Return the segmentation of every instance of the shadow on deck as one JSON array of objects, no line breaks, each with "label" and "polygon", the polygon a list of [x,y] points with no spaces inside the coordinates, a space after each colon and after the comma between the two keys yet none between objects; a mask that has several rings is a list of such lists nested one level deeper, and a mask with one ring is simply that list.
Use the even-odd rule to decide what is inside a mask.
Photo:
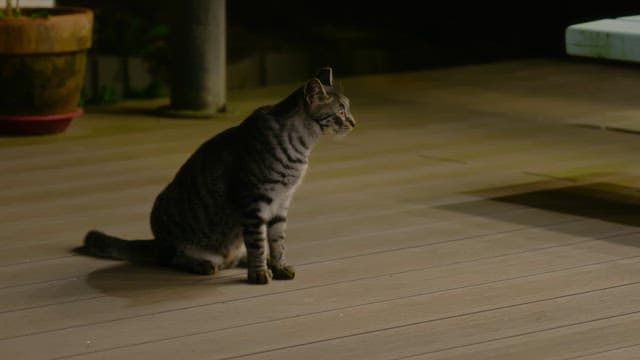
[{"label": "shadow on deck", "polygon": [[[503,193],[507,191],[512,194],[492,197],[481,200],[451,204],[438,207],[441,209],[508,222],[513,222],[530,227],[536,227],[535,222],[527,218],[510,216],[511,212],[488,212],[484,211],[488,202],[500,202],[529,208],[533,208],[618,224],[634,228],[640,232],[640,188],[629,187],[607,182],[596,182],[576,185],[557,187],[557,182],[551,181],[543,181],[511,187],[487,189],[478,193]],[[589,229],[583,229],[579,227],[558,227],[558,230],[575,236],[584,236],[589,237]],[[640,247],[640,243],[635,239],[614,237],[610,240],[616,242],[623,241],[625,245],[631,245]],[[548,188],[552,183],[556,183],[556,187]],[[544,229],[553,230],[552,226]]]}]

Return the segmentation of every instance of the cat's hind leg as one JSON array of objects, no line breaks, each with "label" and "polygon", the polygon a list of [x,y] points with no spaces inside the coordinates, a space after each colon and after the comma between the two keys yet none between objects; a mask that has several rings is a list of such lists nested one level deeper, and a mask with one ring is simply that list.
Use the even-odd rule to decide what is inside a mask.
[{"label": "cat's hind leg", "polygon": [[220,270],[221,261],[216,261],[218,257],[214,255],[210,256],[206,256],[204,252],[191,250],[187,250],[185,251],[177,251],[171,260],[169,265],[175,268],[192,273],[200,275],[212,275]]},{"label": "cat's hind leg", "polygon": [[247,253],[245,245],[243,240],[240,238],[232,244],[228,249],[225,254],[223,266],[225,269],[237,267],[242,267],[247,268]]}]

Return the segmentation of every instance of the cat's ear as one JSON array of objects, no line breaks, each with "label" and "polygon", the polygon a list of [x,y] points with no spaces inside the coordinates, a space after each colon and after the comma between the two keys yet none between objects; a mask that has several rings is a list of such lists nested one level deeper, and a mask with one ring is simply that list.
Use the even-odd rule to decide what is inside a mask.
[{"label": "cat's ear", "polygon": [[320,69],[317,75],[317,77],[323,85],[328,86],[333,86],[333,72],[331,67],[326,67]]},{"label": "cat's ear", "polygon": [[305,100],[310,104],[314,104],[316,103],[323,102],[327,98],[327,94],[325,89],[320,80],[316,78],[312,78],[314,79],[309,80],[305,86],[304,89]]}]

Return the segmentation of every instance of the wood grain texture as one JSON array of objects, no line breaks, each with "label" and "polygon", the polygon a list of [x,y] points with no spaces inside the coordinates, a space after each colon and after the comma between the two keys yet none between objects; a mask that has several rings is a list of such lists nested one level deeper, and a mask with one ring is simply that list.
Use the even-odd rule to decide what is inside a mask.
[{"label": "wood grain texture", "polygon": [[640,145],[636,134],[573,125],[577,123],[616,122],[638,106],[633,93],[640,75],[625,68],[549,60],[528,60],[400,74],[363,77],[344,80],[359,126],[345,139],[326,139],[312,153],[310,170],[291,207],[287,258],[298,268],[296,280],[255,287],[245,283],[244,269],[229,269],[213,277],[195,276],[175,271],[76,256],[70,250],[79,245],[86,231],[95,228],[126,238],[149,238],[148,213],[154,198],[192,151],[208,137],[238,123],[256,106],[276,101],[291,89],[289,85],[231,93],[232,113],[213,121],[168,120],[143,115],[158,102],[134,102],[89,112],[62,135],[38,138],[0,138],[0,348],[0,357],[10,359],[360,359],[636,359],[640,335],[640,172],[637,162]]}]

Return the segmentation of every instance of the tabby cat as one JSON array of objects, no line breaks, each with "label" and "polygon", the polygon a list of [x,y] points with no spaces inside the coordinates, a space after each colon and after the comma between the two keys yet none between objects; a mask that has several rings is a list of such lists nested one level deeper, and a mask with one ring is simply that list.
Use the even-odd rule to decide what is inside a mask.
[{"label": "tabby cat", "polygon": [[324,68],[313,78],[278,104],[259,108],[240,124],[219,134],[202,144],[180,169],[170,183],[156,198],[150,218],[154,240],[124,240],[96,231],[87,232],[83,246],[77,250],[86,255],[139,262],[149,262],[173,266],[196,274],[212,274],[221,269],[235,266],[246,259],[249,283],[266,284],[272,279],[294,279],[295,271],[284,260],[287,213],[293,195],[307,170],[310,151],[323,133],[345,135],[354,128],[355,122],[350,110],[350,101],[333,86],[332,68]]}]

